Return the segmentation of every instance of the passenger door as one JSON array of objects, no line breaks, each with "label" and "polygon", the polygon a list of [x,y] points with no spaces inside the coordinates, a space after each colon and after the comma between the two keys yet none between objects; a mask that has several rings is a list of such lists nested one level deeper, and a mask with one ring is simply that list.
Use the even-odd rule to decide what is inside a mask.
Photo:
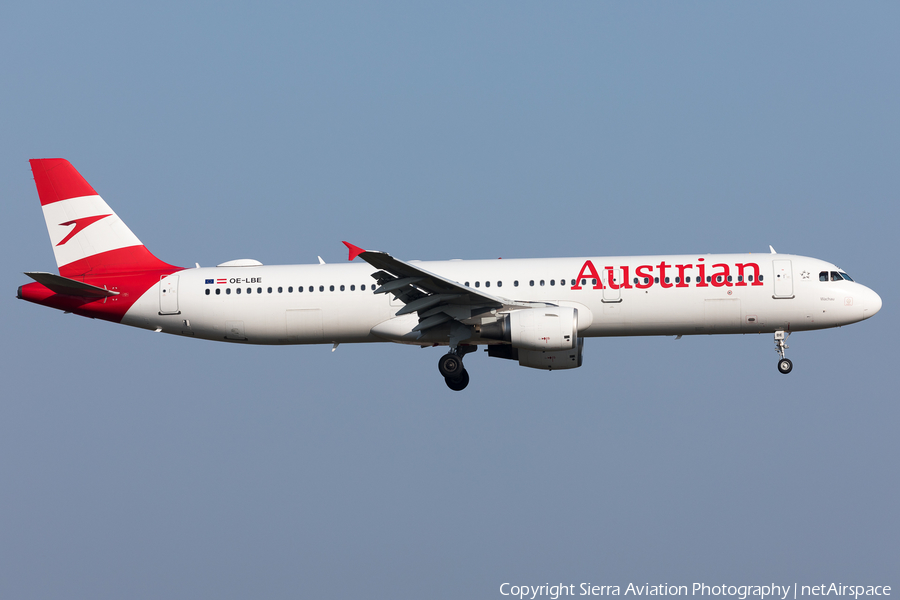
[{"label": "passenger door", "polygon": [[774,298],[794,298],[792,279],[792,268],[790,260],[773,260],[774,278]]}]

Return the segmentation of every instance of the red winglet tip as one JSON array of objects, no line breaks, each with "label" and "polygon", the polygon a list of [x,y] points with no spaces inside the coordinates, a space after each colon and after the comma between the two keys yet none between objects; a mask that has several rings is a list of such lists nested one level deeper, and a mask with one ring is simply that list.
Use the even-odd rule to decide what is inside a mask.
[{"label": "red winglet tip", "polygon": [[353,261],[357,256],[366,251],[365,250],[343,240],[343,244],[349,249],[349,261]]}]

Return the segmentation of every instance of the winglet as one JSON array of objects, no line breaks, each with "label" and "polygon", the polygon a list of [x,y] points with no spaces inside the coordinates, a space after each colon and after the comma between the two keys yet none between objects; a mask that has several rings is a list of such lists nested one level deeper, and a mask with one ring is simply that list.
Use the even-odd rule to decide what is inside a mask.
[{"label": "winglet", "polygon": [[349,250],[349,261],[353,261],[357,256],[366,251],[365,250],[354,245],[349,243],[350,242],[343,241],[343,243]]}]

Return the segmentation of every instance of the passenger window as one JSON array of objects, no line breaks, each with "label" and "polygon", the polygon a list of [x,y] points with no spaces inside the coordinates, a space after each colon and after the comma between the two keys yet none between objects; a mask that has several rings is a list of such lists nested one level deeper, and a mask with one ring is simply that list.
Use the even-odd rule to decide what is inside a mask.
[{"label": "passenger window", "polygon": [[691,278],[692,277],[688,276],[685,279],[686,284],[691,282]]},{"label": "passenger window", "polygon": [[467,281],[463,284],[467,287],[469,287],[471,282]]},{"label": "passenger window", "polygon": [[659,277],[655,277],[654,280],[655,283],[658,284],[659,284]]},{"label": "passenger window", "polygon": [[209,288],[206,288],[205,290],[205,294],[208,295],[210,295],[210,291]]},{"label": "passenger window", "polygon": [[670,283],[670,279],[669,277],[665,277],[665,283]]},{"label": "passenger window", "polygon": [[231,294],[231,290],[232,289],[228,288],[226,290],[226,295],[230,295]]},{"label": "passenger window", "polygon": [[[268,287],[266,292],[271,294],[273,290],[272,287]],[[262,293],[261,288],[258,288],[258,293]]]},{"label": "passenger window", "polygon": [[732,276],[730,275],[727,276],[727,281],[730,282],[732,282]]},{"label": "passenger window", "polygon": [[[257,293],[261,294],[262,292],[262,288],[260,287],[261,288],[257,288]],[[269,288],[269,292],[271,293],[271,288]],[[248,287],[248,294],[249,292],[250,291]]]},{"label": "passenger window", "polygon": [[283,292],[283,288],[282,287],[278,287],[277,289],[278,293],[282,293]]},{"label": "passenger window", "polygon": [[530,280],[530,286],[534,286],[535,284],[534,280]]},{"label": "passenger window", "polygon": [[[758,281],[762,282],[764,278],[763,279],[763,275],[759,275],[758,280]],[[752,274],[750,277],[752,281]]]},{"label": "passenger window", "polygon": [[364,284],[361,285],[361,290],[364,291],[366,290],[366,285]]},{"label": "passenger window", "polygon": [[475,287],[478,288],[480,287],[480,282],[478,281],[475,282]]},{"label": "passenger window", "polygon": [[711,276],[707,276],[706,279],[707,283],[710,283],[711,281]]},{"label": "passenger window", "polygon": [[648,284],[650,280],[648,279],[650,278],[645,277],[644,280],[644,284]]},{"label": "passenger window", "polygon": [[490,287],[490,281],[486,281],[485,283],[485,287]]},{"label": "passenger window", "polygon": [[[638,284],[639,282],[638,278],[636,276],[633,280],[634,285],[635,284]],[[582,280],[582,284],[584,285],[584,280]]]},{"label": "passenger window", "polygon": [[330,285],[329,288],[329,289],[332,293],[335,289],[334,285]]},{"label": "passenger window", "polygon": [[502,287],[502,281],[498,281],[497,283],[497,287]]},{"label": "passenger window", "polygon": [[345,291],[345,286],[343,285],[340,286],[340,291]]},{"label": "passenger window", "polygon": [[216,288],[216,292],[215,290],[216,295],[220,295],[221,291],[221,289],[220,288]]},{"label": "passenger window", "polygon": [[294,287],[290,286],[288,288],[288,293],[292,293],[293,292],[293,288]]},{"label": "passenger window", "polygon": [[[582,279],[581,281],[581,285],[583,286],[586,285],[586,279]],[[635,283],[637,283],[637,279],[635,279]]]},{"label": "passenger window", "polygon": [[592,280],[592,285],[595,286],[597,285],[597,279],[592,279],[591,282]]},{"label": "passenger window", "polygon": [[551,286],[555,286],[555,280],[550,280],[550,284]]},{"label": "passenger window", "polygon": [[540,286],[544,286],[545,285],[545,281],[544,280],[540,280]]},{"label": "passenger window", "polygon": [[324,285],[320,285],[319,287],[319,291],[322,292],[324,292]]},{"label": "passenger window", "polygon": [[518,280],[514,280],[514,287],[518,287],[519,286],[519,282]]},{"label": "passenger window", "polygon": [[236,294],[240,294],[241,292],[241,288],[236,288]]},{"label": "passenger window", "polygon": [[355,285],[351,285],[350,287],[350,291],[355,291]]}]

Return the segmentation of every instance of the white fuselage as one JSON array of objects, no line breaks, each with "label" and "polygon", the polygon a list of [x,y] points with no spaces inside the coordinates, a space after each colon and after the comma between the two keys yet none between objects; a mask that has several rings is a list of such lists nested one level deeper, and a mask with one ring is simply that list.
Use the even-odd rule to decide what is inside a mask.
[{"label": "white fuselage", "polygon": [[[881,309],[881,300],[870,288],[848,280],[832,281],[831,274],[840,270],[834,265],[818,259],[782,254],[701,255],[475,260],[415,262],[416,266],[487,294],[520,302],[543,302],[578,308],[578,327],[580,336],[677,335],[787,332],[835,327],[863,320]],[[257,344],[296,344],[392,341],[419,344],[442,343],[410,332],[419,320],[415,314],[394,317],[404,305],[389,294],[374,294],[373,267],[366,263],[195,268],[177,271],[149,289],[124,315],[123,324],[205,339]],[[469,343],[493,343],[475,336]]]}]

